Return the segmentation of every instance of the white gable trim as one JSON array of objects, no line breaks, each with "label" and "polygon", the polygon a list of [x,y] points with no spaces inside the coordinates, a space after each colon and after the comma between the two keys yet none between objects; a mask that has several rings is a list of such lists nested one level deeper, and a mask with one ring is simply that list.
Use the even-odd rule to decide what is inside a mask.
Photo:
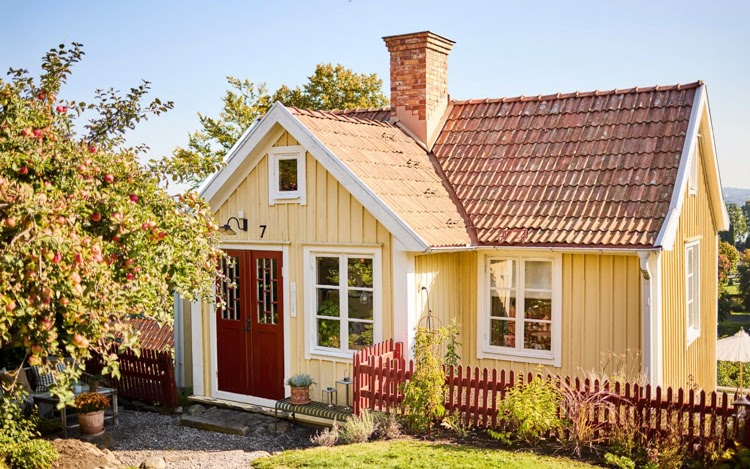
[{"label": "white gable trim", "polygon": [[[694,155],[700,154],[693,149],[698,143],[698,137],[704,112],[706,113],[710,124],[710,112],[709,112],[705,85],[700,85],[697,89],[694,100],[684,144],[677,176],[673,190],[669,210],[655,242],[655,246],[661,246],[664,250],[671,251],[674,245],[682,207],[687,189],[691,161]],[[718,210],[717,228],[722,231],[728,228],[728,215],[723,200],[718,170],[718,164],[713,137],[712,125],[709,126],[709,138],[712,148],[711,155],[705,154],[705,167],[709,177],[709,188],[707,196],[715,212]],[[718,184],[718,201],[712,193],[711,185]],[[709,156],[713,163],[709,169],[708,160]]]},{"label": "white gable trim", "polygon": [[332,174],[342,186],[397,238],[407,251],[425,252],[430,246],[399,217],[321,142],[287,109],[277,101],[259,122],[249,128],[229,152],[226,165],[214,176],[200,193],[214,209],[220,207],[260,161],[257,154],[254,162],[241,172],[239,171],[245,162],[258,148],[271,140],[269,136],[275,126],[279,125],[293,136],[328,172]]}]

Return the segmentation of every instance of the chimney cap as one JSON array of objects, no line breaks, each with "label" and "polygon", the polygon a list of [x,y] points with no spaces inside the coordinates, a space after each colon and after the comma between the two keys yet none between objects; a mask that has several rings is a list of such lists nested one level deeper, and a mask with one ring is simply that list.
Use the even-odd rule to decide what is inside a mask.
[{"label": "chimney cap", "polygon": [[386,36],[382,38],[391,52],[392,46],[402,50],[423,47],[427,47],[446,54],[450,52],[456,42],[434,33],[430,31],[422,31],[418,32],[396,35]]}]

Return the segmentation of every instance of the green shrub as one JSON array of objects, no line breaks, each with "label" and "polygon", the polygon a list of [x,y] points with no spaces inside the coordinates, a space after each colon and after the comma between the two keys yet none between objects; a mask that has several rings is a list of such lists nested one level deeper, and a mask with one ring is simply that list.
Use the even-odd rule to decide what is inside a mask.
[{"label": "green shrub", "polygon": [[353,443],[363,443],[368,441],[375,431],[375,423],[372,413],[365,409],[361,411],[359,416],[354,415],[348,418],[346,422],[339,428],[339,437],[341,441],[348,444]]},{"label": "green shrub", "polygon": [[4,437],[0,437],[0,456],[3,456],[10,469],[50,469],[52,465],[59,457],[56,448],[49,442],[44,440],[36,439],[25,441],[13,441]]},{"label": "green shrub", "polygon": [[410,426],[414,430],[420,432],[429,432],[434,421],[441,418],[445,412],[444,402],[445,396],[445,375],[441,361],[440,349],[443,341],[448,334],[446,328],[441,328],[437,331],[421,328],[415,334],[414,359],[414,371],[409,381],[401,386],[404,396],[402,404]]},{"label": "green shrub", "polygon": [[626,456],[618,456],[614,454],[610,453],[606,453],[604,457],[605,463],[609,466],[622,469],[635,469],[636,467],[635,462]]},{"label": "green shrub", "polygon": [[398,438],[401,434],[401,426],[395,414],[384,413],[380,412],[375,412],[373,415],[375,428],[374,432],[376,439],[393,439]]},{"label": "green shrub", "polygon": [[467,437],[471,428],[471,424],[466,422],[465,419],[461,418],[460,413],[449,415],[443,418],[441,425],[445,428],[454,432],[458,438],[463,439]]},{"label": "green shrub", "polygon": [[333,427],[326,428],[314,435],[310,437],[310,441],[314,444],[319,446],[330,447],[334,446],[338,441],[340,436],[338,427],[338,423],[334,421]]},{"label": "green shrub", "polygon": [[45,440],[33,439],[39,435],[36,431],[37,421],[35,416],[25,417],[18,403],[23,402],[24,393],[18,390],[0,394],[0,464],[5,464],[11,469],[47,469],[59,456],[53,445]]},{"label": "green shrub", "polygon": [[536,443],[547,432],[558,429],[561,425],[561,421],[557,414],[560,403],[560,396],[552,382],[537,376],[528,383],[517,385],[507,391],[504,399],[498,399],[498,418],[506,431],[502,432],[491,431],[490,435],[507,443],[511,443],[510,438],[512,434],[532,445]]}]

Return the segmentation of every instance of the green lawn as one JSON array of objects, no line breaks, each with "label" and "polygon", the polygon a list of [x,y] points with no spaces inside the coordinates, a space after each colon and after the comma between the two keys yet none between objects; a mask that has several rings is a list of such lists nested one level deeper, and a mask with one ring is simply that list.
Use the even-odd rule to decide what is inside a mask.
[{"label": "green lawn", "polygon": [[734,296],[739,294],[739,288],[737,284],[736,283],[732,285],[728,285],[724,287],[727,293],[730,295]]},{"label": "green lawn", "polygon": [[410,469],[433,468],[593,468],[593,466],[562,457],[548,457],[522,452],[517,453],[495,449],[487,449],[443,443],[434,443],[412,440],[396,440],[369,443],[337,446],[331,448],[319,447],[303,450],[286,451],[278,455],[254,460],[253,467],[264,469],[277,468],[404,468]]}]

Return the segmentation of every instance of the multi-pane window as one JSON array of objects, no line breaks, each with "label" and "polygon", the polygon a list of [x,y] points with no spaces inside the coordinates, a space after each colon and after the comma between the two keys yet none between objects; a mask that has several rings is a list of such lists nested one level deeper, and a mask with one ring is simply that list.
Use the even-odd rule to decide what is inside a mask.
[{"label": "multi-pane window", "polygon": [[554,331],[560,325],[553,321],[553,306],[560,306],[553,304],[553,271],[554,263],[552,259],[538,259],[512,258],[487,258],[487,313],[486,350],[495,353],[512,354],[516,353],[528,356],[551,356],[553,349]]},{"label": "multi-pane window", "polygon": [[305,192],[305,151],[303,147],[299,146],[289,146],[285,147],[274,147],[269,152],[269,204],[280,203],[298,202],[304,204],[306,199]]},{"label": "multi-pane window", "polygon": [[688,342],[695,340],[700,334],[700,245],[698,241],[689,243],[685,246],[686,267],[686,292],[687,336]]},{"label": "multi-pane window", "polygon": [[313,255],[314,277],[315,347],[343,351],[359,350],[374,343],[375,311],[375,299],[376,292],[374,280],[375,275],[373,258],[360,255],[323,253]]}]

